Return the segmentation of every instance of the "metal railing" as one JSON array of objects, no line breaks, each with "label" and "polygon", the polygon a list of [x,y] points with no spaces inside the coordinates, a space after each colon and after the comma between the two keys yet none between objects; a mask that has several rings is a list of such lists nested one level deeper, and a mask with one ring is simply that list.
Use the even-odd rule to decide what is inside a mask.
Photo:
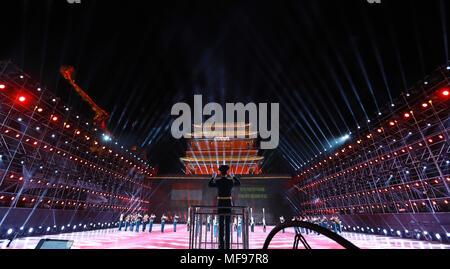
[{"label": "metal railing", "polygon": [[[222,248],[229,249],[249,249],[249,211],[248,207],[241,207],[237,206],[233,207],[196,206],[191,206],[189,210],[190,223],[188,223],[189,235],[189,249],[218,249]],[[221,221],[224,228],[223,246],[220,245],[220,229]],[[229,239],[227,243],[226,229],[229,229]]]}]

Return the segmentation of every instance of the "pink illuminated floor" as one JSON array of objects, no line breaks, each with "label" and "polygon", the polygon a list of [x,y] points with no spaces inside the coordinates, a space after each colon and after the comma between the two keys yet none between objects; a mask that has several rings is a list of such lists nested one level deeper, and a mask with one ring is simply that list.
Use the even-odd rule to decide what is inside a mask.
[{"label": "pink illuminated floor", "polygon": [[[189,236],[185,225],[178,225],[176,234],[172,231],[172,225],[166,225],[165,233],[160,233],[160,225],[154,225],[154,229],[152,233],[146,232],[137,233],[133,232],[118,231],[114,229],[70,233],[38,237],[31,237],[18,239],[13,242],[10,247],[12,249],[34,249],[41,238],[74,240],[73,249],[187,249]],[[446,244],[380,236],[364,234],[348,233],[342,233],[344,237],[360,248],[367,249],[450,249],[450,245]],[[293,244],[295,234],[293,229],[287,229],[285,234],[278,233],[270,245],[270,249],[291,249]],[[342,247],[325,237],[317,235],[305,235],[305,238],[313,249],[337,249]],[[250,234],[250,249],[261,249],[264,243],[266,238],[272,227],[268,227],[267,233],[262,232],[262,227],[256,227],[255,232]],[[0,248],[5,250],[8,241],[4,240],[0,240]]]}]

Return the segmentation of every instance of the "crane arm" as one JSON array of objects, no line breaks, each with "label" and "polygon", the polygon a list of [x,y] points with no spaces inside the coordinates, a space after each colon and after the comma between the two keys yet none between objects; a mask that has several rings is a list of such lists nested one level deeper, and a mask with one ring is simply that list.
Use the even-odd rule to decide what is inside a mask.
[{"label": "crane arm", "polygon": [[89,104],[89,105],[94,112],[95,113],[94,120],[95,124],[110,135],[111,135],[109,131],[107,130],[105,121],[111,116],[105,111],[98,106],[74,81],[73,76],[75,72],[75,69],[71,66],[63,66],[60,68],[60,72],[62,75],[72,86],[82,99],[84,101]]}]

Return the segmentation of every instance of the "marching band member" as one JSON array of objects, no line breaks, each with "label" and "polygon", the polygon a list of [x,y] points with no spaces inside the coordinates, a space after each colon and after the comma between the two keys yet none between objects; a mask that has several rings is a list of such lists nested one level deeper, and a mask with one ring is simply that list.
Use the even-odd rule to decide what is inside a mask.
[{"label": "marching band member", "polygon": [[211,228],[211,215],[208,215],[207,220],[207,231],[209,232]]},{"label": "marching band member", "polygon": [[134,214],[131,216],[130,223],[130,229],[131,227],[130,231],[134,231],[134,227],[136,223],[136,214]]},{"label": "marching band member", "polygon": [[[304,221],[304,218],[300,216],[299,218],[298,216],[298,220],[300,221]],[[305,230],[302,226],[301,228],[301,232],[302,234],[305,233]]]},{"label": "marching band member", "polygon": [[165,222],[167,218],[164,214],[163,214],[161,218],[161,232],[164,233],[164,230]]},{"label": "marching band member", "polygon": [[142,215],[139,213],[137,213],[136,218],[136,232],[139,232],[139,228],[141,223],[142,223]]},{"label": "marching band member", "polygon": [[123,224],[124,220],[124,215],[125,214],[121,213],[119,219],[119,223],[118,230],[121,231],[122,227],[124,223]]},{"label": "marching band member", "polygon": [[214,236],[216,239],[217,237],[218,221],[217,216],[217,214],[214,218],[213,222]]},{"label": "marching band member", "polygon": [[151,234],[152,230],[153,223],[156,217],[156,215],[152,214],[151,215],[151,216],[149,220],[149,231]]},{"label": "marching band member", "polygon": [[237,231],[237,219],[235,216],[233,219],[233,230],[236,231]]},{"label": "marching band member", "polygon": [[250,217],[251,215],[250,220],[251,233],[252,232],[254,232],[254,228],[255,224],[253,214],[253,210],[251,207],[250,212]]},{"label": "marching band member", "polygon": [[178,220],[179,220],[179,216],[177,215],[174,216],[173,231],[176,232],[176,228]]},{"label": "marching band member", "polygon": [[265,210],[264,208],[262,209],[263,211],[262,221],[263,229],[264,234],[266,231],[266,227],[265,214]]},{"label": "marching band member", "polygon": [[[298,227],[294,227],[294,230],[297,235],[299,232],[299,231]],[[294,215],[292,219],[293,222],[296,221],[296,217]]]},{"label": "marching band member", "polygon": [[238,232],[237,233],[238,237],[240,237],[242,232],[242,219],[239,215],[238,219],[237,230]]},{"label": "marching band member", "polygon": [[264,217],[263,217],[262,221],[263,229],[264,234],[266,231],[266,222]]},{"label": "marching band member", "polygon": [[196,234],[199,234],[200,224],[200,217],[196,217],[195,226],[196,224]]},{"label": "marching band member", "polygon": [[[283,224],[285,221],[284,217],[282,216],[278,219],[280,219],[280,223]],[[282,232],[285,233],[285,229],[283,229]]]},{"label": "marching band member", "polygon": [[190,231],[190,222],[191,224],[190,215],[187,220],[186,227],[187,225],[187,231]]},{"label": "marching band member", "polygon": [[125,231],[127,231],[128,227],[130,224],[131,216],[129,215],[127,215],[125,219]]},{"label": "marching band member", "polygon": [[149,223],[149,215],[146,213],[143,218],[143,225],[142,232],[145,232],[147,224]]}]

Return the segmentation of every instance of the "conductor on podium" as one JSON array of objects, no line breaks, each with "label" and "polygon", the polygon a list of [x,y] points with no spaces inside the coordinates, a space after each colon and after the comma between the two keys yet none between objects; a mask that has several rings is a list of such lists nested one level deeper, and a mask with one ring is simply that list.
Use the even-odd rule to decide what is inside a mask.
[{"label": "conductor on podium", "polygon": [[209,183],[209,187],[213,187],[217,188],[217,203],[219,218],[219,249],[230,249],[230,222],[233,203],[231,194],[234,186],[240,186],[240,180],[232,174],[230,177],[227,173],[230,166],[224,165],[219,167],[219,170],[222,176],[217,180],[215,172]]}]

